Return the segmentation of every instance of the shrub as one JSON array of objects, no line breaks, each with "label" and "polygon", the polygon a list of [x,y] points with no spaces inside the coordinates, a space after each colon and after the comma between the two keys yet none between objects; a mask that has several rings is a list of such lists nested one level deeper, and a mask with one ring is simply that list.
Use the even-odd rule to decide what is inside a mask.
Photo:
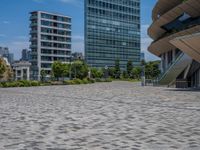
[{"label": "shrub", "polygon": [[95,83],[96,82],[95,79],[88,79],[88,82],[91,83]]},{"label": "shrub", "polygon": [[50,85],[62,85],[62,82],[60,81],[52,81],[51,80]]},{"label": "shrub", "polygon": [[88,78],[87,80],[86,78],[82,80],[83,84],[89,84],[90,82],[89,83]]},{"label": "shrub", "polygon": [[18,87],[18,83],[16,82],[5,82],[1,83],[1,86],[5,88],[12,87]]},{"label": "shrub", "polygon": [[74,80],[67,80],[63,82],[65,83],[63,84],[70,85],[74,85],[75,84]]},{"label": "shrub", "polygon": [[2,82],[1,85],[1,87],[8,87],[5,85],[8,85],[4,82]]},{"label": "shrub", "polygon": [[112,82],[112,79],[108,78],[109,79],[105,79],[105,82]]},{"label": "shrub", "polygon": [[19,82],[19,86],[22,87],[30,87],[31,85],[31,81],[23,80],[19,81],[17,82]]},{"label": "shrub", "polygon": [[7,88],[10,87],[27,87],[36,86],[40,86],[40,82],[36,81],[29,81],[24,80],[20,81],[16,81],[10,82],[5,82],[1,83],[1,87]]},{"label": "shrub", "polygon": [[40,86],[41,85],[40,82],[36,81],[31,81],[31,86]]},{"label": "shrub", "polygon": [[104,79],[100,79],[98,78],[97,77],[96,82],[112,82],[112,79],[110,78]]},{"label": "shrub", "polygon": [[51,84],[51,82],[44,82],[40,83],[40,86],[50,86]]},{"label": "shrub", "polygon": [[99,78],[98,78],[94,80],[96,80],[96,82],[101,82],[103,81]]},{"label": "shrub", "polygon": [[72,81],[76,84],[83,84],[83,81],[79,79],[75,79]]},{"label": "shrub", "polygon": [[13,82],[7,83],[7,87],[19,87],[20,83],[19,85],[19,82],[15,82],[17,81]]},{"label": "shrub", "polygon": [[[19,87],[26,87],[24,83],[19,81],[20,82],[16,82],[18,88]],[[11,85],[10,87],[12,87]],[[12,83],[11,82],[11,84],[12,84]]]}]

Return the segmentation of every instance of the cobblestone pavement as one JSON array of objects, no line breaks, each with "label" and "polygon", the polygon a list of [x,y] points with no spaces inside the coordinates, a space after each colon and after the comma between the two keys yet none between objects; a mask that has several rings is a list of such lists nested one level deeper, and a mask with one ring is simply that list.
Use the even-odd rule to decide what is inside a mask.
[{"label": "cobblestone pavement", "polygon": [[20,88],[0,89],[0,150],[92,150],[171,150],[175,150],[179,149],[184,150],[200,150],[200,92],[176,91],[170,89],[154,87],[140,87],[139,84],[127,82],[115,82],[111,83],[100,83],[88,85],[68,86],[39,87],[27,88]]}]

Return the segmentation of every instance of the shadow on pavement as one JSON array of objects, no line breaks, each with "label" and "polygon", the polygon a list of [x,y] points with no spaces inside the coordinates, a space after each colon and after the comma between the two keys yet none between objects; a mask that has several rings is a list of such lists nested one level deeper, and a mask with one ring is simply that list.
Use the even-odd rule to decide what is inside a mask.
[{"label": "shadow on pavement", "polygon": [[166,89],[166,91],[179,91],[192,92],[200,92],[200,88],[187,88],[183,89],[179,88],[176,88],[172,89]]}]

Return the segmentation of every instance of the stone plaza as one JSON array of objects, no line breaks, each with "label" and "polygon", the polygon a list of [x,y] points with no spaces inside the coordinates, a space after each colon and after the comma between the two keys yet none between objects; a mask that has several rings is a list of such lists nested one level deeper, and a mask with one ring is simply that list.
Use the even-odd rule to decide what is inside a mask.
[{"label": "stone plaza", "polygon": [[45,87],[16,88],[0,89],[0,150],[178,150],[200,150],[200,92],[174,89],[159,87],[141,87],[139,83],[125,82],[119,81],[110,83],[98,83],[87,85],[57,86]]}]

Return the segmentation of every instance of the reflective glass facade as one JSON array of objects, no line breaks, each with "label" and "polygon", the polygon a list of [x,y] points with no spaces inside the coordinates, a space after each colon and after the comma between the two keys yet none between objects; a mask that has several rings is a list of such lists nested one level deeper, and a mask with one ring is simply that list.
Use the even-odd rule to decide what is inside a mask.
[{"label": "reflective glass facade", "polygon": [[128,60],[132,60],[134,65],[140,65],[140,0],[85,0],[85,57],[87,62],[90,66],[97,67],[102,67],[106,66],[106,65],[110,67],[114,66],[115,60],[119,59],[121,67],[125,68]]}]

